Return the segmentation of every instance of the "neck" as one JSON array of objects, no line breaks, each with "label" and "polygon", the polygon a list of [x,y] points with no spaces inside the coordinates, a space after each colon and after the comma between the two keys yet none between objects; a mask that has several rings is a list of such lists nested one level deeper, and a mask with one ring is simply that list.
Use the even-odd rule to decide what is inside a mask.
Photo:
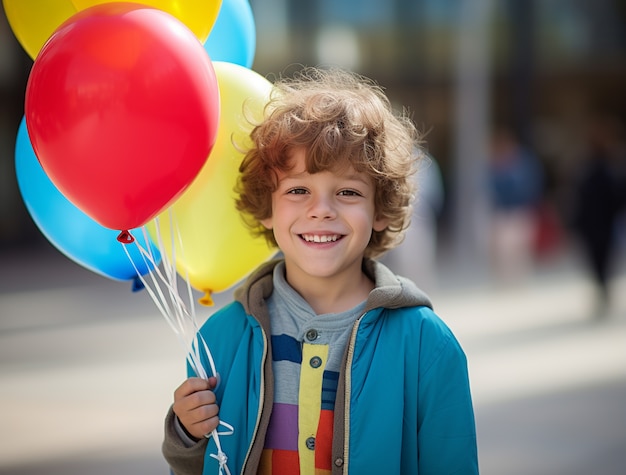
[{"label": "neck", "polygon": [[287,271],[286,280],[309,304],[316,314],[339,313],[351,309],[366,299],[374,287],[374,283],[359,269],[358,273],[353,272],[331,277],[308,278],[301,282]]}]

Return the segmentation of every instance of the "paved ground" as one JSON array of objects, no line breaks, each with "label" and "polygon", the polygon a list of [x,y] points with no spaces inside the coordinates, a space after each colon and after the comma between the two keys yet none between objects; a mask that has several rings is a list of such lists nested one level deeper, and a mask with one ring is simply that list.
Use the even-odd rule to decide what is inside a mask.
[{"label": "paved ground", "polygon": [[[88,272],[54,251],[29,254],[0,255],[0,475],[156,474],[168,472],[160,456],[161,422],[173,389],[184,377],[183,348],[145,291],[133,295],[128,284],[115,282]],[[482,475],[624,475],[626,464],[626,275],[615,281],[616,298],[609,316],[601,320],[592,315],[590,288],[577,267],[568,262],[543,270],[525,284],[514,287],[498,286],[476,278],[459,285],[442,285],[433,294],[436,310],[451,326],[468,353],[476,410]],[[229,296],[218,296],[218,305]]]}]

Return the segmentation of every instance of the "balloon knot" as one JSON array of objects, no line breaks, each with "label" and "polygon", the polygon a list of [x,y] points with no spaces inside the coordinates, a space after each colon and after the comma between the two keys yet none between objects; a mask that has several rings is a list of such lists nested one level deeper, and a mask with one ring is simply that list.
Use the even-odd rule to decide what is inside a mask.
[{"label": "balloon knot", "polygon": [[211,296],[211,291],[209,290],[205,290],[205,292],[204,296],[199,299],[199,303],[204,306],[213,306],[214,302]]},{"label": "balloon knot", "polygon": [[138,292],[144,289],[146,287],[145,286],[142,280],[137,276],[133,278],[132,285],[132,292]]},{"label": "balloon knot", "polygon": [[133,243],[135,239],[134,238],[131,233],[127,230],[124,230],[120,232],[120,233],[117,237],[117,239],[120,243],[127,244]]}]

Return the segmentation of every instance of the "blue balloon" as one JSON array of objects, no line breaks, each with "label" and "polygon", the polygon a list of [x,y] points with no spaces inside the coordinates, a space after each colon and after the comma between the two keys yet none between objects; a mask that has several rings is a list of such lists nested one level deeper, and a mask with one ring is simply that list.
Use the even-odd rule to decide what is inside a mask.
[{"label": "blue balloon", "polygon": [[133,290],[144,288],[138,275],[144,275],[162,260],[159,251],[149,239],[147,244],[141,229],[136,229],[131,232],[140,245],[152,254],[154,265],[143,258],[138,246],[133,244],[122,244],[116,239],[120,231],[105,228],[84,213],[63,196],[46,174],[39,162],[32,147],[24,117],[17,133],[15,156],[16,172],[19,189],[28,211],[43,235],[60,251],[75,262],[92,271],[115,280],[133,280]]},{"label": "blue balloon", "polygon": [[253,65],[256,46],[256,29],[252,10],[248,0],[223,0],[218,16],[208,38],[204,44],[204,47],[212,61],[221,61],[233,63],[249,68]]}]

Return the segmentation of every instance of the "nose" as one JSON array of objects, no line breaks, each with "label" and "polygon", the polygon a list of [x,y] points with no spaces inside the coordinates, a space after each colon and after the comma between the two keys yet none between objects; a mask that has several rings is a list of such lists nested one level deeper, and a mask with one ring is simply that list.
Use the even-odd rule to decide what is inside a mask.
[{"label": "nose", "polygon": [[322,220],[329,219],[334,219],[336,216],[336,210],[334,204],[333,198],[328,196],[320,195],[312,196],[312,197],[308,213],[309,218]]}]

